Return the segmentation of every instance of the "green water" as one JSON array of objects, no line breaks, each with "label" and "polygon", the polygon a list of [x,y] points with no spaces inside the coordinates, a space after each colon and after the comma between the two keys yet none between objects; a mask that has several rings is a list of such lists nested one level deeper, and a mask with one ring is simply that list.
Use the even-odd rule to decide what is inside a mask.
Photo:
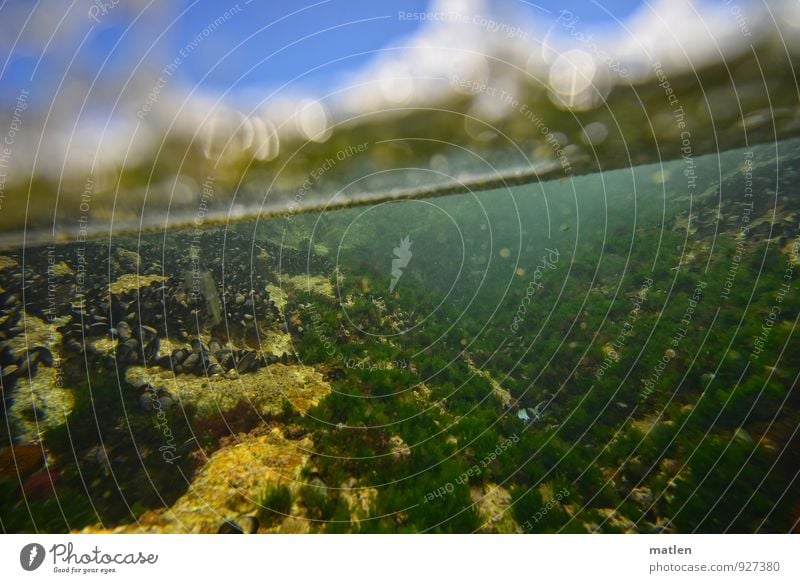
[{"label": "green water", "polygon": [[[287,513],[319,532],[786,532],[795,527],[798,516],[797,317],[798,203],[795,191],[800,176],[800,141],[792,141],[536,184],[294,215],[209,227],[198,217],[195,228],[8,251],[3,265],[4,453],[23,451],[33,467],[4,462],[0,485],[3,530],[56,532],[78,528],[132,524],[147,512],[170,507],[187,491],[214,452],[277,428],[298,448],[304,435],[312,441],[307,460],[279,484],[267,480],[253,506],[264,530],[287,528]],[[307,365],[322,375],[332,391],[306,410],[290,398],[268,410],[247,401],[210,412],[185,394],[172,395],[164,424],[154,424],[131,369],[144,364],[182,383],[207,381],[222,392],[268,371]],[[208,345],[216,337],[237,353],[217,370],[168,357],[197,338]],[[67,408],[47,402],[47,388],[31,389],[37,377],[59,380],[73,401]],[[108,285],[134,273],[165,279],[116,293]],[[131,352],[108,330],[125,320],[141,344]],[[55,364],[39,354],[25,376],[19,362],[39,347],[55,355]],[[34,337],[31,317],[51,323],[58,332]],[[253,350],[259,364],[224,379]],[[352,491],[364,493],[364,507],[353,508]]]}]

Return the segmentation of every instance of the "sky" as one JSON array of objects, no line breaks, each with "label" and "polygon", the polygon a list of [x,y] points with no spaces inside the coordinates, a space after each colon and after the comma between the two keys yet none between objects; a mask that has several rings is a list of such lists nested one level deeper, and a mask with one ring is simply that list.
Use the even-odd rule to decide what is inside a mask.
[{"label": "sky", "polygon": [[[422,0],[395,2],[380,0],[373,2],[338,0],[322,3],[305,0],[287,6],[286,2],[253,2],[243,7],[248,16],[241,18],[232,18],[198,49],[198,59],[180,71],[190,83],[202,82],[214,87],[228,88],[233,83],[254,84],[284,83],[320,64],[337,59],[345,59],[308,74],[305,83],[328,85],[345,71],[351,71],[368,62],[376,51],[415,32],[421,22],[400,18],[399,12],[417,13],[429,10],[429,2]],[[201,1],[186,13],[179,26],[173,45],[178,48],[190,41],[195,34],[220,14],[218,2]],[[588,22],[604,23],[610,20],[605,11],[588,0],[561,0],[536,3],[554,14],[563,9],[569,10]],[[637,0],[615,0],[604,4],[605,8],[621,19],[628,15],[642,2]],[[516,0],[502,0],[491,3],[494,9],[513,8],[541,16],[543,12]],[[220,66],[214,67],[220,55],[252,35],[256,35]],[[269,28],[267,24],[293,11],[306,9]],[[266,56],[275,54],[264,64],[258,65]],[[209,77],[202,79],[212,68]]]},{"label": "sky", "polygon": [[[575,79],[593,79],[601,53],[630,68],[632,83],[646,82],[654,60],[676,73],[748,50],[749,43],[734,15],[734,9],[750,7],[745,22],[757,33],[775,34],[770,11],[779,4],[794,7],[777,16],[797,20],[786,29],[795,37],[800,24],[800,8],[786,0],[420,0],[49,0],[0,0],[0,124],[13,119],[20,95],[25,95],[27,132],[17,137],[16,154],[21,176],[45,166],[59,174],[62,168],[78,169],[102,156],[113,162],[126,157],[144,156],[163,133],[176,130],[192,137],[205,122],[212,137],[241,118],[258,118],[253,136],[272,135],[272,130],[323,139],[332,122],[398,105],[426,105],[458,96],[451,79],[487,80],[498,71],[498,62],[509,63],[517,76],[566,87],[571,107],[592,104],[580,98]],[[488,22],[525,31],[526,40],[483,25]],[[494,82],[516,89],[519,80],[500,75]],[[556,20],[565,16],[578,24],[579,34]],[[427,15],[438,15],[438,22],[425,21]],[[584,34],[597,38],[588,44]]]},{"label": "sky", "polygon": [[[280,86],[289,82],[300,92],[324,92],[335,86],[343,76],[358,70],[376,56],[376,52],[390,44],[400,44],[424,24],[418,20],[400,17],[400,13],[423,13],[435,7],[427,0],[388,1],[326,0],[273,1],[261,0],[188,0],[164,2],[145,0],[44,0],[6,0],[0,2],[0,47],[3,66],[0,72],[0,94],[7,99],[29,84],[41,88],[40,97],[59,86],[60,76],[93,78],[99,74],[99,81],[149,68],[159,71],[189,46],[191,53],[174,72],[174,80],[200,90],[242,92]],[[588,0],[548,0],[536,3],[519,0],[497,0],[487,3],[500,18],[513,19],[518,11],[544,23],[562,10],[569,10],[587,24],[602,24],[610,21],[609,13],[623,19],[643,4],[638,0],[607,0],[600,5]],[[217,20],[214,32],[196,43],[197,35]]]}]

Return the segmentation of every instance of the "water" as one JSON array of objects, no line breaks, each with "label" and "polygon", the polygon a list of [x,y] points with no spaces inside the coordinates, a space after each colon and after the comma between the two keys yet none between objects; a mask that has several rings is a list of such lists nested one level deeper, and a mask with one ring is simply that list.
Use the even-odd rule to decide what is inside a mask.
[{"label": "water", "polygon": [[229,519],[244,529],[278,532],[786,532],[797,522],[797,320],[798,204],[793,192],[800,174],[800,139],[709,155],[550,181],[303,213],[291,211],[221,226],[198,218],[191,227],[5,250],[2,256],[2,373],[4,409],[0,478],[2,528],[7,532],[89,530],[216,532]]}]

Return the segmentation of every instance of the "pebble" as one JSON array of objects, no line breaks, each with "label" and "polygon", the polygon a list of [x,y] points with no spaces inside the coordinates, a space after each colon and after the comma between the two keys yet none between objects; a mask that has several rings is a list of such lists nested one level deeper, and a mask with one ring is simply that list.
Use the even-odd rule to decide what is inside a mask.
[{"label": "pebble", "polygon": [[216,534],[245,534],[242,528],[239,524],[232,520],[225,520],[220,526]]},{"label": "pebble", "polygon": [[132,335],[130,327],[124,320],[118,324],[116,328],[117,336],[123,341],[130,339]]}]

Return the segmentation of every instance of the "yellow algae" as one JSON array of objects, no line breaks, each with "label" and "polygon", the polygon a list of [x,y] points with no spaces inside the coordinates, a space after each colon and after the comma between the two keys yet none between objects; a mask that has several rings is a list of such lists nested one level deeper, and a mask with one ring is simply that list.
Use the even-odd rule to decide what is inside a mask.
[{"label": "yellow algae", "polygon": [[608,358],[609,358],[615,362],[619,362],[621,357],[617,350],[613,347],[612,343],[608,342],[609,343],[604,344],[602,348],[602,353]]},{"label": "yellow algae", "polygon": [[12,404],[9,408],[9,419],[15,428],[14,434],[26,442],[36,443],[41,441],[41,436],[45,431],[64,424],[74,405],[74,397],[72,391],[62,386],[59,368],[40,366],[37,375],[31,379],[25,374],[18,379],[11,393]]},{"label": "yellow algae", "polygon": [[391,453],[394,459],[398,459],[409,456],[411,453],[411,449],[402,438],[398,435],[393,435],[389,440],[391,447]]},{"label": "yellow algae", "polygon": [[282,534],[308,534],[310,531],[310,521],[295,515],[295,508],[293,506],[292,515],[284,519],[282,523],[273,529],[266,530],[266,532],[272,532]]},{"label": "yellow algae", "polygon": [[282,280],[286,286],[296,292],[303,294],[313,293],[334,299],[334,292],[333,287],[328,277],[321,275],[314,275],[302,274],[283,278]]},{"label": "yellow algae", "polygon": [[796,265],[800,264],[800,239],[796,238],[787,241],[784,246],[779,249],[780,253],[788,256],[788,260],[791,264]]},{"label": "yellow algae", "polygon": [[472,373],[481,377],[488,381],[492,389],[493,393],[501,402],[504,407],[506,407],[510,405],[513,399],[509,391],[501,386],[491,375],[487,369],[478,369],[470,357],[464,352],[464,359],[468,367]]},{"label": "yellow algae", "polygon": [[27,374],[21,375],[11,393],[12,404],[9,409],[9,417],[23,440],[38,442],[45,430],[61,425],[74,406],[74,398],[71,390],[63,386],[63,379],[60,367],[61,356],[60,351],[62,336],[57,328],[65,324],[69,317],[54,318],[50,323],[23,312],[24,332],[8,340],[8,345],[15,358],[23,358],[27,351],[36,348],[45,348],[51,352],[56,364],[51,367],[40,364],[37,369],[37,374],[32,378]]},{"label": "yellow algae", "polygon": [[109,355],[114,353],[116,347],[117,341],[108,337],[103,337],[89,342],[89,344],[93,350],[101,354],[105,355]]},{"label": "yellow algae", "polygon": [[616,509],[608,508],[599,508],[597,510],[598,514],[604,518],[606,524],[615,529],[620,529],[626,533],[634,533],[638,532],[636,525],[632,520],[620,514]]},{"label": "yellow algae", "polygon": [[263,353],[268,354],[280,355],[284,353],[291,354],[294,352],[291,335],[286,332],[282,332],[269,329],[261,328],[259,332],[259,340],[260,346],[258,347]]},{"label": "yellow algae", "polygon": [[9,257],[5,256],[0,256],[0,270],[3,270],[15,267],[19,264],[15,260]]},{"label": "yellow algae", "polygon": [[510,493],[502,487],[493,483],[488,483],[470,489],[470,495],[482,525],[480,529],[481,533],[493,533],[510,534],[518,532],[519,527],[513,517],[511,508],[512,498]]},{"label": "yellow algae", "polygon": [[214,533],[225,520],[235,520],[240,516],[257,514],[259,509],[258,502],[267,484],[286,483],[290,484],[299,478],[300,471],[314,445],[309,436],[299,440],[289,440],[276,428],[266,435],[244,435],[237,444],[214,452],[193,479],[187,492],[177,500],[171,508],[148,511],[137,519],[137,523],[120,526],[112,530],[105,530],[98,525],[86,528],[82,532],[149,533]]},{"label": "yellow algae", "polygon": [[554,489],[551,483],[547,482],[543,482],[538,488],[539,496],[540,494],[541,499],[546,501],[551,500],[554,496]]},{"label": "yellow algae", "polygon": [[286,276],[281,279],[280,285],[269,284],[265,286],[270,296],[270,298],[283,316],[291,292],[303,296],[312,293],[334,299],[334,290],[329,278],[323,275],[316,275],[302,274],[293,276]]},{"label": "yellow algae", "polygon": [[133,251],[129,251],[119,247],[115,252],[115,260],[120,267],[133,271],[137,271],[141,263],[141,259],[139,254]]},{"label": "yellow algae", "polygon": [[282,288],[272,284],[269,284],[265,286],[271,299],[282,316],[289,297]]},{"label": "yellow algae", "polygon": [[356,528],[361,521],[367,519],[373,514],[373,510],[378,494],[378,489],[369,487],[358,487],[356,478],[352,477],[343,483],[340,492],[341,497],[347,502],[350,513],[350,520]]},{"label": "yellow algae", "polygon": [[664,423],[664,421],[659,419],[659,415],[650,415],[642,418],[631,422],[632,427],[644,434],[648,434],[650,432],[660,423]]},{"label": "yellow algae", "polygon": [[57,327],[62,326],[69,320],[69,316],[55,318],[50,322],[46,322],[35,316],[24,313],[19,325],[23,327],[23,332],[8,340],[8,345],[15,358],[22,358],[29,349],[40,347],[46,348],[55,355],[58,351],[62,341],[62,336]]},{"label": "yellow algae", "polygon": [[255,259],[266,262],[270,259],[270,257],[269,253],[266,248],[256,245],[256,246],[259,250],[258,254],[255,255]]},{"label": "yellow algae", "polygon": [[146,275],[133,273],[131,274],[125,274],[109,285],[109,290],[111,294],[119,295],[145,287],[157,282],[163,282],[167,280],[167,277],[159,275]]},{"label": "yellow algae", "polygon": [[227,379],[221,376],[204,377],[187,374],[173,375],[172,371],[155,367],[147,369],[141,366],[129,367],[126,372],[126,381],[137,386],[148,383],[168,389],[183,405],[193,405],[201,419],[233,411],[241,403],[245,403],[255,414],[266,415],[280,414],[287,400],[299,413],[304,414],[332,390],[319,372],[309,366],[274,364],[254,371],[242,374],[239,379]]},{"label": "yellow algae", "polygon": [[57,277],[64,277],[70,275],[74,273],[73,271],[66,262],[61,262],[51,265],[48,269],[48,274]]},{"label": "yellow algae", "polygon": [[163,337],[159,339],[160,353],[164,354],[169,355],[175,350],[181,348],[186,348],[185,342],[179,341],[174,341]]},{"label": "yellow algae", "polygon": [[46,322],[37,317],[23,313],[24,332],[15,336],[8,340],[8,346],[15,359],[23,358],[28,351],[37,348],[46,348],[52,355],[57,365],[50,367],[39,364],[36,375],[32,378],[27,374],[22,374],[11,393],[12,404],[9,409],[9,416],[22,439],[29,441],[39,441],[43,431],[62,424],[74,405],[74,398],[71,390],[62,386],[63,382],[60,366],[60,348],[63,337],[57,328],[63,325],[70,318],[66,317],[55,318],[50,322]]}]

